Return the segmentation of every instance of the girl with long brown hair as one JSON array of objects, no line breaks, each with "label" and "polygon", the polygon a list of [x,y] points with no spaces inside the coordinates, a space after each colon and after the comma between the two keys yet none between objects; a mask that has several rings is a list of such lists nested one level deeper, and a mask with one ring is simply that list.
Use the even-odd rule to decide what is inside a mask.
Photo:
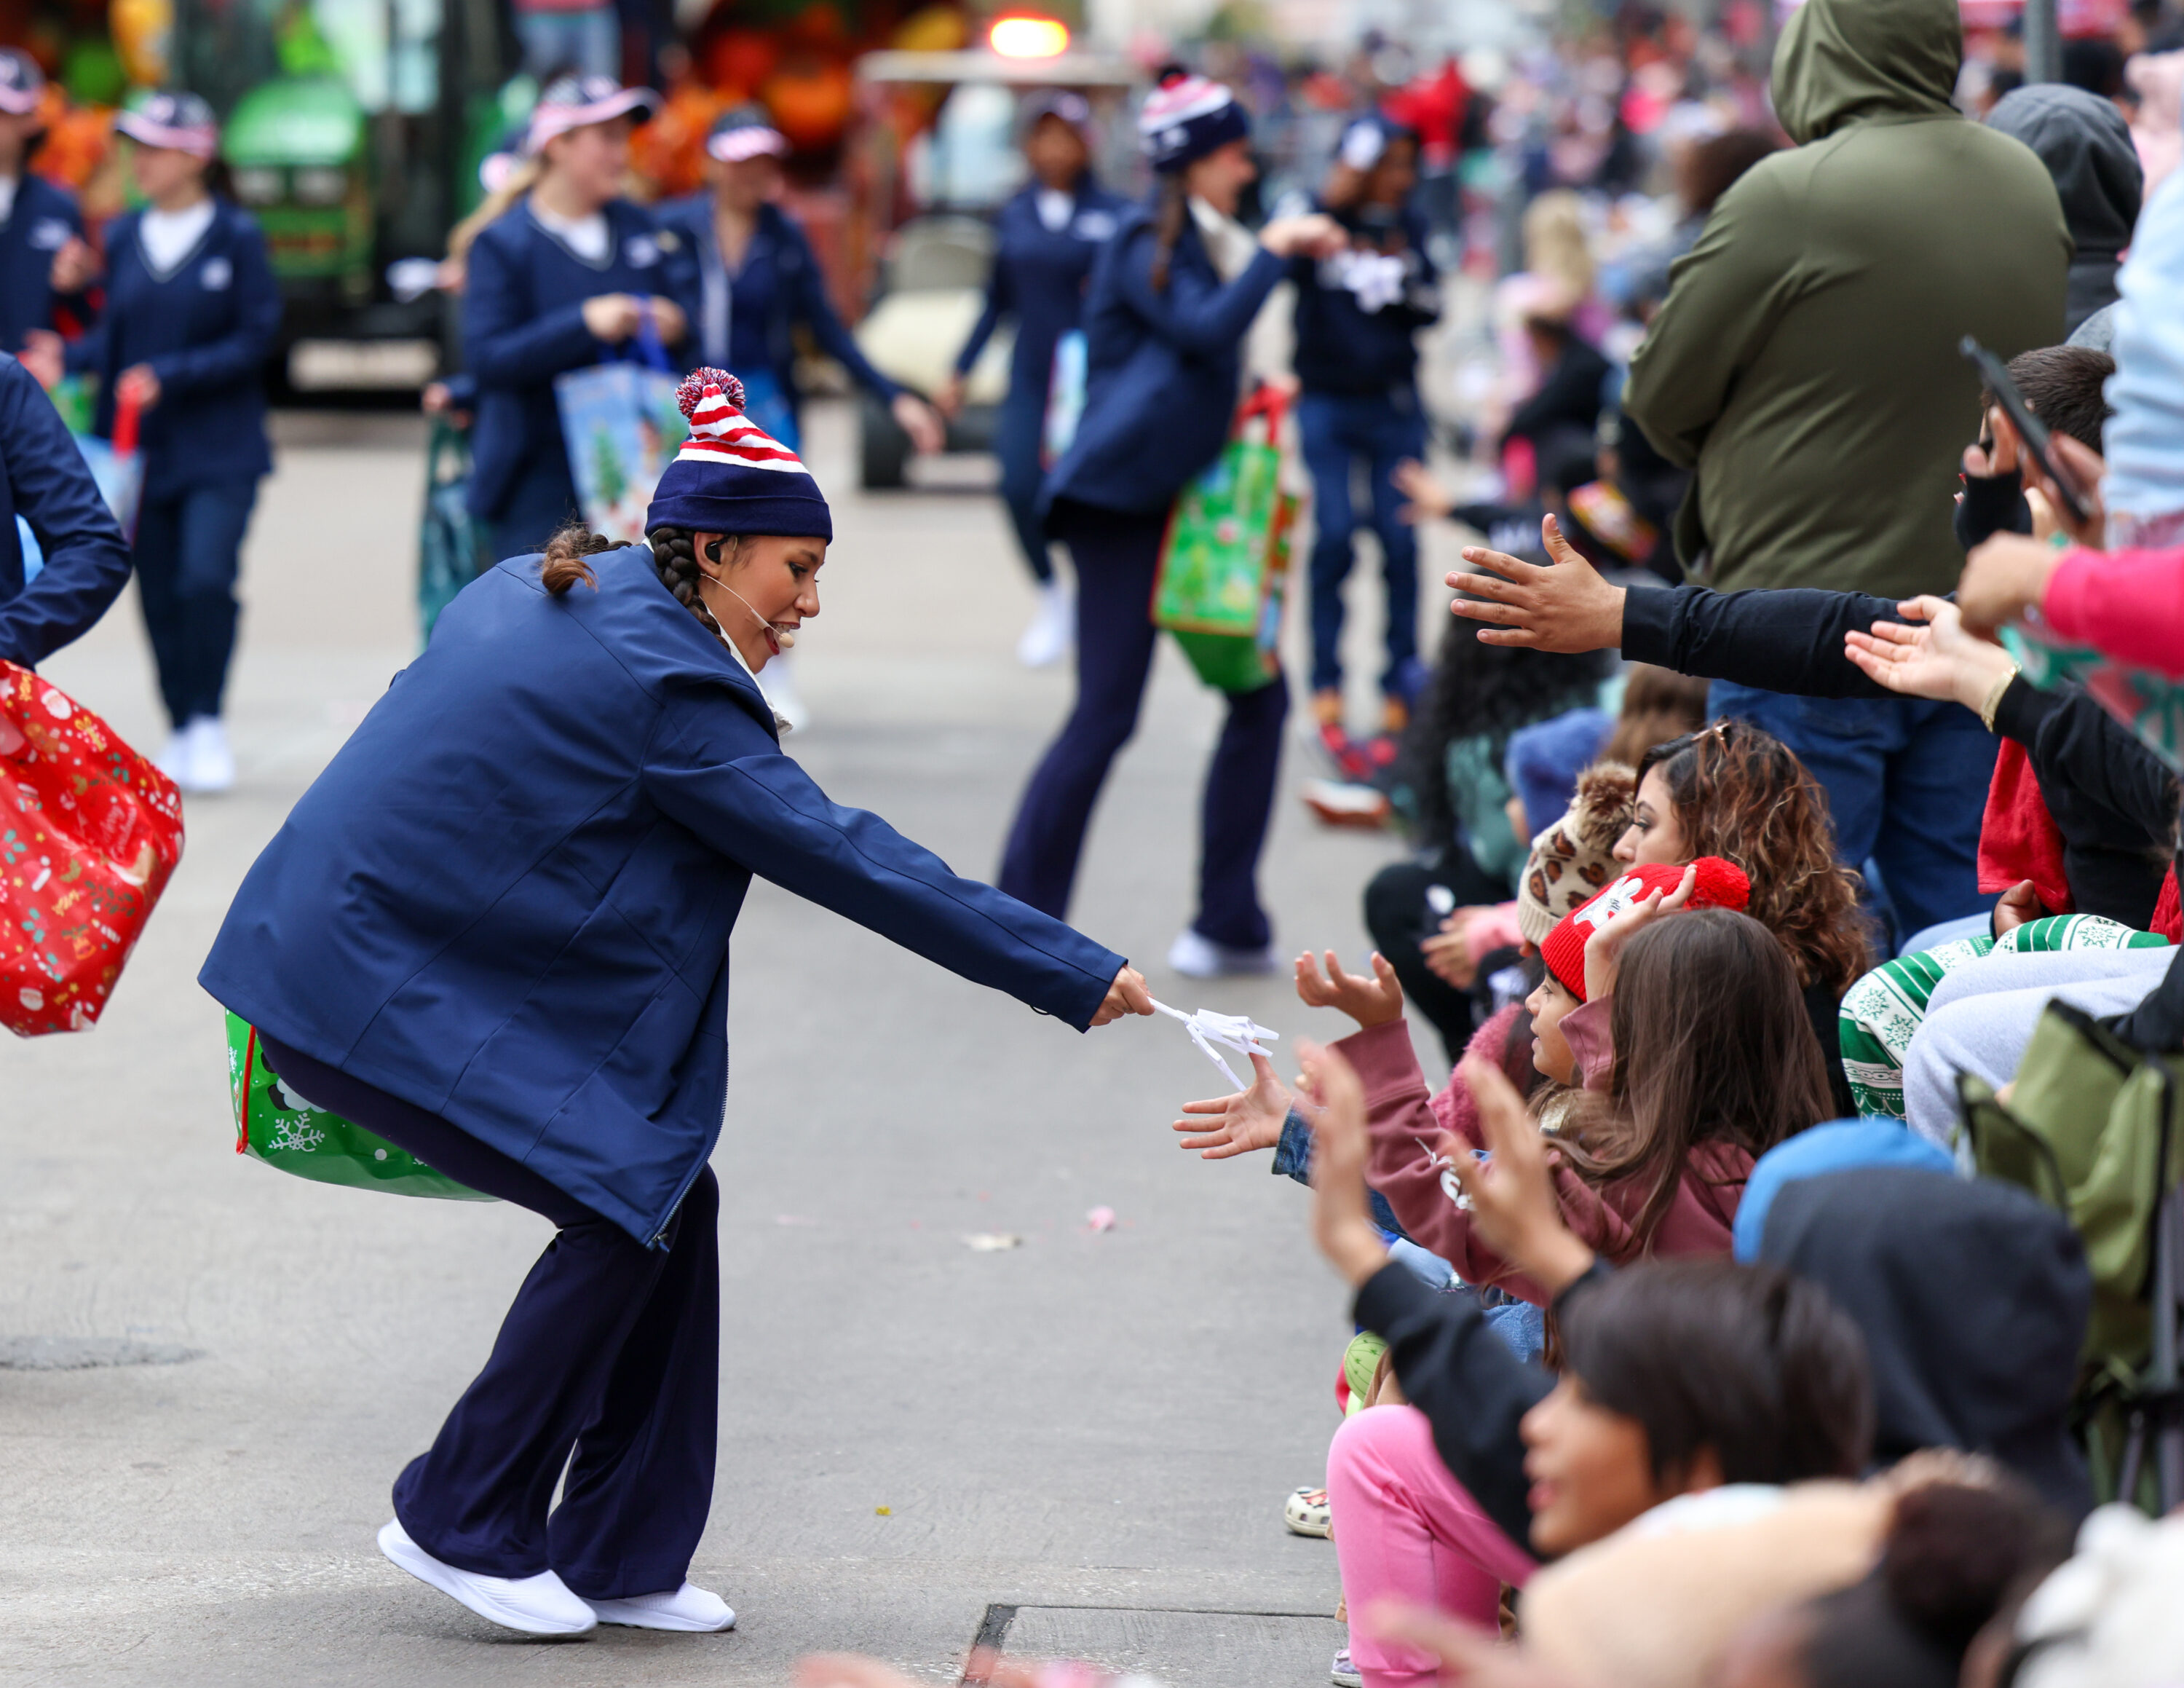
[{"label": "girl with long brown hair", "polygon": [[1614,853],[1627,864],[1680,862],[1716,854],[1742,868],[1752,883],[1750,914],[1777,937],[1790,959],[1826,1070],[1837,1114],[1855,1113],[1841,1065],[1838,1012],[1844,994],[1873,964],[1869,920],[1858,901],[1859,875],[1837,860],[1825,791],[1782,741],[1746,722],[1725,719],[1648,751],[1641,759],[1631,820]]}]

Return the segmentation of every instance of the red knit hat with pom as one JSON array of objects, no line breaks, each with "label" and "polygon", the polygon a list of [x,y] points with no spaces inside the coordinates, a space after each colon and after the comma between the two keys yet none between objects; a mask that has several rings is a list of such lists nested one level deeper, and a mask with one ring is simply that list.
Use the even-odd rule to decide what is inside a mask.
[{"label": "red knit hat with pom", "polygon": [[1552,975],[1581,1001],[1586,1000],[1584,966],[1585,945],[1593,932],[1617,914],[1640,904],[1654,893],[1672,894],[1681,883],[1686,867],[1696,869],[1696,880],[1686,908],[1719,907],[1741,911],[1747,906],[1751,887],[1747,875],[1732,863],[1718,857],[1703,857],[1689,864],[1646,864],[1629,868],[1601,892],[1559,922],[1541,945],[1542,958]]}]

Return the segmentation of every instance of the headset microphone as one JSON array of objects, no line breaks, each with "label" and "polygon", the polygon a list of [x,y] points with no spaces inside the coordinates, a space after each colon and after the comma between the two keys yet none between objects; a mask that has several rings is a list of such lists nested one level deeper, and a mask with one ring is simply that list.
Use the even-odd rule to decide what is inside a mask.
[{"label": "headset microphone", "polygon": [[714,577],[712,583],[737,600],[768,632],[780,649],[784,651],[793,649],[796,643],[796,634],[794,631],[775,623],[765,618],[723,581]]}]

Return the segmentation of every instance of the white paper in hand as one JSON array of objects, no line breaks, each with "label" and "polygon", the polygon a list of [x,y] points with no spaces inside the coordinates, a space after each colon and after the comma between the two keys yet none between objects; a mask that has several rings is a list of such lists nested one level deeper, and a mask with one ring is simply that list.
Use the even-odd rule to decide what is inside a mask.
[{"label": "white paper in hand", "polygon": [[1279,1034],[1251,1020],[1247,1016],[1224,1015],[1205,1009],[1188,1014],[1153,999],[1154,1009],[1184,1023],[1193,1041],[1239,1089],[1249,1088],[1248,1082],[1239,1077],[1215,1046],[1219,1045],[1245,1055],[1269,1054],[1263,1044],[1279,1040]]}]

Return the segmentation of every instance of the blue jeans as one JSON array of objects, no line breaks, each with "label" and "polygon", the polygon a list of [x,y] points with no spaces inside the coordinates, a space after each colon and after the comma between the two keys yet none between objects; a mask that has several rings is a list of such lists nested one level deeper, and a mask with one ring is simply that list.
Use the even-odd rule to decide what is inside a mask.
[{"label": "blue jeans", "polygon": [[218,718],[236,638],[240,608],[235,594],[241,545],[256,500],[257,478],[248,476],[208,480],[170,494],[144,496],[132,550],[144,622],[153,651],[163,700],[174,726],[180,728],[198,716]]},{"label": "blue jeans", "polygon": [[1403,389],[1379,395],[1304,392],[1297,404],[1303,457],[1312,478],[1316,534],[1310,564],[1313,658],[1311,685],[1315,691],[1340,689],[1342,680],[1340,646],[1345,616],[1341,591],[1353,563],[1353,537],[1359,523],[1351,497],[1354,461],[1364,458],[1370,472],[1370,524],[1381,545],[1386,599],[1386,663],[1381,676],[1382,690],[1390,694],[1404,691],[1417,654],[1417,543],[1415,531],[1397,515],[1404,500],[1391,479],[1399,461],[1424,456],[1424,422],[1415,391]]},{"label": "blue jeans", "polygon": [[1840,858],[1853,867],[1875,863],[1902,933],[1980,912],[1992,902],[1977,889],[1976,848],[1998,745],[1975,715],[1958,704],[1914,699],[1823,699],[1791,696],[1715,680],[1709,691],[1709,712],[1748,722],[1772,734],[1794,752],[1826,791]]},{"label": "blue jeans", "polygon": [[522,51],[525,70],[543,82],[564,71],[620,79],[621,65],[621,27],[616,10],[610,6],[580,10],[517,11],[513,22]]}]

